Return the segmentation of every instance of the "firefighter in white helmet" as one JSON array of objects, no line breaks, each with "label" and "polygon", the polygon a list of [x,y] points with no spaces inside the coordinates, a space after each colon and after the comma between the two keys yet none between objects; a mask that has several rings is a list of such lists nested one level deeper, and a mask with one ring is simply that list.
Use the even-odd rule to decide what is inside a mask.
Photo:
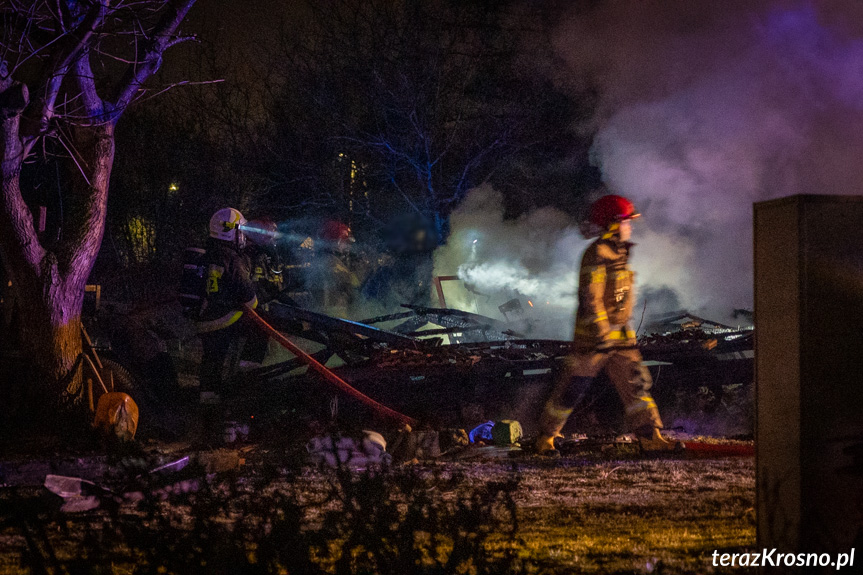
[{"label": "firefighter in white helmet", "polygon": [[250,260],[242,251],[247,240],[241,228],[247,223],[242,214],[234,208],[224,208],[214,213],[209,224],[209,236],[204,260],[206,265],[206,292],[200,315],[196,322],[197,330],[203,346],[203,352],[199,374],[201,398],[202,403],[217,401],[220,393],[224,393],[223,376],[226,361],[230,355],[232,342],[239,342],[243,336],[243,327],[239,322],[245,306],[257,307],[257,298],[251,277]]}]

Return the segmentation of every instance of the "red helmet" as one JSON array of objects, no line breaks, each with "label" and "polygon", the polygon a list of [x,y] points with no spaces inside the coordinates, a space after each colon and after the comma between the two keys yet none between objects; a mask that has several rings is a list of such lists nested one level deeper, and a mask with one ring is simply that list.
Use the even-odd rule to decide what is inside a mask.
[{"label": "red helmet", "polygon": [[243,233],[255,244],[261,246],[273,245],[280,239],[281,235],[278,230],[277,224],[270,218],[265,217],[246,222],[242,227]]},{"label": "red helmet", "polygon": [[337,220],[328,220],[322,225],[320,233],[320,238],[325,241],[335,242],[346,241],[351,241],[353,237],[351,229],[347,224]]},{"label": "red helmet", "polygon": [[619,195],[607,195],[600,198],[593,203],[590,210],[589,221],[594,224],[606,230],[611,224],[640,217],[631,201]]}]

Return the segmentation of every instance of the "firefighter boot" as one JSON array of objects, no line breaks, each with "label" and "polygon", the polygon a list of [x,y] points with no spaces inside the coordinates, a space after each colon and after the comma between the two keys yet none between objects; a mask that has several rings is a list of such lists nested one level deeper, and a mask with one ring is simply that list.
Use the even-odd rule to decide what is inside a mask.
[{"label": "firefighter boot", "polygon": [[560,453],[554,445],[554,440],[558,435],[551,435],[541,434],[537,439],[534,445],[535,453],[538,455],[548,457],[559,457]]},{"label": "firefighter boot", "polygon": [[670,452],[679,452],[684,450],[684,446],[682,442],[662,436],[659,428],[654,427],[648,432],[643,435],[638,433],[638,440],[643,452],[647,453]]}]

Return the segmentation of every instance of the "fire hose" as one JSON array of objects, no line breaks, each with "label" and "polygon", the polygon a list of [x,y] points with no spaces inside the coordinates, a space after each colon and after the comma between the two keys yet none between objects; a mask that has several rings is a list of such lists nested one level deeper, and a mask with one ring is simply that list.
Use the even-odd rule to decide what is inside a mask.
[{"label": "fire hose", "polygon": [[268,323],[254,310],[247,307],[245,311],[248,317],[263,333],[272,338],[283,347],[292,353],[302,362],[322,376],[325,380],[343,392],[365,404],[379,414],[395,420],[402,424],[416,425],[416,420],[383,405],[359,391],[301,349]]}]

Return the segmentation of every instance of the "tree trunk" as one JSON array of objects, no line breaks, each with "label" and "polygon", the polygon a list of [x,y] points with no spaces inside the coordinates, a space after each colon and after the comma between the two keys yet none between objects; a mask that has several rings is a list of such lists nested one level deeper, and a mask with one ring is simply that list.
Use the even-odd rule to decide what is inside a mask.
[{"label": "tree trunk", "polygon": [[[175,32],[196,0],[159,0],[126,6],[123,15],[109,2],[63,1],[43,3],[4,3],[4,36],[0,53],[0,251],[19,304],[23,350],[37,374],[31,389],[47,389],[49,405],[80,398],[80,375],[74,375],[75,362],[81,351],[81,312],[85,285],[98,253],[104,233],[108,189],[114,154],[114,126],[126,108],[144,95],[143,83],[159,69],[165,49],[186,39]],[[64,206],[59,237],[55,242],[39,236],[33,224],[33,214],[20,190],[20,173],[24,163],[49,136],[59,140],[68,153],[66,157],[70,175],[62,192]],[[114,57],[98,49],[103,37],[129,38],[128,46],[135,54],[117,82],[109,78]],[[31,103],[27,84],[14,77],[18,71],[32,81],[38,99]],[[19,66],[35,55],[45,66]],[[112,100],[104,100],[100,94],[103,84],[114,94]],[[91,67],[91,57],[100,65],[98,81]],[[160,12],[155,22],[147,26],[150,15]]]},{"label": "tree trunk", "polygon": [[[24,281],[17,295],[20,307],[22,351],[31,359],[32,393],[27,395],[38,397],[45,393],[45,401],[50,404],[72,405],[82,400],[81,387],[82,378],[80,369],[70,373],[82,349],[81,326],[81,311],[84,293],[83,286],[70,285],[58,277],[59,273],[55,263],[45,276],[33,278],[39,284],[30,290]],[[53,259],[50,254],[45,259]]]},{"label": "tree trunk", "polygon": [[[5,212],[14,214],[10,226],[16,233],[0,231],[0,239],[8,240],[13,249],[4,249],[4,259],[11,276],[20,312],[22,350],[30,360],[32,368],[29,396],[41,402],[42,393],[48,405],[66,405],[79,404],[82,398],[80,369],[70,374],[82,349],[81,330],[81,315],[85,286],[99,250],[104,232],[108,187],[114,152],[113,124],[99,125],[74,129],[74,142],[81,155],[76,168],[85,176],[77,178],[80,183],[69,188],[66,193],[67,211],[64,220],[62,240],[48,252],[39,243],[32,225],[32,214],[21,199],[17,169],[3,174],[4,195],[7,201],[17,201],[17,205]],[[17,241],[24,245],[15,249]]]}]

